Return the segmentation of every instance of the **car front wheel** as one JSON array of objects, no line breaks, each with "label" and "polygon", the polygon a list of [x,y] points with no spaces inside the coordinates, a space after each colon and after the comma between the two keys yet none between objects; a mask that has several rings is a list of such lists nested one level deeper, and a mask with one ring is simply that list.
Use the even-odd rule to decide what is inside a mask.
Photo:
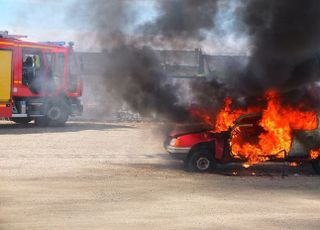
[{"label": "car front wheel", "polygon": [[213,152],[205,148],[201,148],[203,149],[198,149],[193,152],[189,158],[186,163],[187,165],[187,170],[191,172],[198,172],[202,173],[209,172],[215,169],[216,167]]}]

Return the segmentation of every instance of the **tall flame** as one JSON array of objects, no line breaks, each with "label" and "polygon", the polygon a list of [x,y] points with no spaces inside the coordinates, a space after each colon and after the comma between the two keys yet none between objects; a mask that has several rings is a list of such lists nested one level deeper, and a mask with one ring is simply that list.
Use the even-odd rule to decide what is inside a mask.
[{"label": "tall flame", "polygon": [[215,127],[215,131],[219,132],[228,130],[229,128],[233,126],[236,119],[243,115],[250,113],[256,112],[260,111],[258,107],[251,107],[244,109],[238,109],[232,110],[231,106],[232,104],[232,99],[228,97],[228,98],[225,99],[223,108],[218,114],[216,118]]}]

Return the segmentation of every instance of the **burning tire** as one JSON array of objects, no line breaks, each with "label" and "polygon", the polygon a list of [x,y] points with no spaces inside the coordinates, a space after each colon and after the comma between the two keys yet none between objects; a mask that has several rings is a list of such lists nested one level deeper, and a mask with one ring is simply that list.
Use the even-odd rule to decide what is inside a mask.
[{"label": "burning tire", "polygon": [[215,160],[212,151],[206,148],[198,148],[200,149],[196,149],[190,156],[186,162],[187,170],[191,172],[198,172],[202,173],[209,172],[215,169],[216,167]]},{"label": "burning tire", "polygon": [[312,164],[313,168],[317,174],[320,174],[320,158],[318,158],[318,159],[313,161]]},{"label": "burning tire", "polygon": [[29,123],[34,119],[26,117],[21,117],[23,118],[10,118],[10,120],[18,124],[27,124]]}]

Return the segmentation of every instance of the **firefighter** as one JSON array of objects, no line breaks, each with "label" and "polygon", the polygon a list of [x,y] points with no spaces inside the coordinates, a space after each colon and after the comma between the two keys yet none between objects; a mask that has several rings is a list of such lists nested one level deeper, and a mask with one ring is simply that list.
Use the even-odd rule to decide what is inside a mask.
[{"label": "firefighter", "polygon": [[28,56],[24,62],[23,65],[23,80],[22,80],[25,85],[29,86],[33,80],[35,76],[34,60],[33,59],[31,56]]},{"label": "firefighter", "polygon": [[33,58],[34,66],[36,70],[39,70],[41,68],[41,64],[40,59],[37,55],[34,55]]}]

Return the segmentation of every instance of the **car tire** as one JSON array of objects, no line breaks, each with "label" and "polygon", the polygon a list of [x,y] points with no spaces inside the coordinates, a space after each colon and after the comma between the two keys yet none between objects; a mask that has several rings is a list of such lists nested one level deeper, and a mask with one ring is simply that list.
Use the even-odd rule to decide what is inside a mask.
[{"label": "car tire", "polygon": [[187,170],[190,172],[195,172],[204,173],[212,171],[216,168],[216,165],[213,152],[206,148],[200,148],[193,151],[190,156],[186,162]]},{"label": "car tire", "polygon": [[320,158],[317,159],[313,161],[312,160],[312,164],[314,171],[317,173],[315,174],[320,174]]},{"label": "car tire", "polygon": [[10,120],[18,124],[26,124],[30,123],[33,119],[28,117],[23,117],[19,118],[10,118]]}]

